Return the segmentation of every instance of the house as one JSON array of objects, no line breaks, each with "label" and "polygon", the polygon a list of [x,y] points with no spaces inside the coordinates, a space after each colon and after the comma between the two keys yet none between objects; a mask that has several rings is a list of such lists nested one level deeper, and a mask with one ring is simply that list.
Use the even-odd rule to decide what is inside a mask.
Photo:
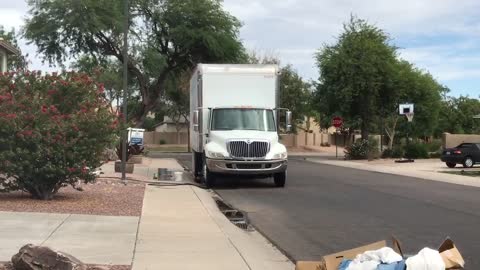
[{"label": "house", "polygon": [[179,132],[187,132],[188,130],[188,122],[182,117],[181,116],[178,122],[178,123],[172,119],[168,116],[164,116],[164,118],[162,122],[156,125],[155,126],[155,131],[158,132],[177,132],[177,124],[178,124]]},{"label": "house", "polygon": [[6,72],[8,67],[7,62],[8,55],[15,55],[19,54],[19,51],[12,45],[0,37],[0,72]]}]

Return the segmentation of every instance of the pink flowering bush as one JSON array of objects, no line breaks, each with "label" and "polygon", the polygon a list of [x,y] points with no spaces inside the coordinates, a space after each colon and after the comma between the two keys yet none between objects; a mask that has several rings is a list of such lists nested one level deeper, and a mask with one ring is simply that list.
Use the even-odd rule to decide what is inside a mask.
[{"label": "pink flowering bush", "polygon": [[35,199],[51,200],[60,188],[70,185],[78,189],[76,185],[79,181],[90,182],[94,180],[93,170],[102,164],[103,151],[114,142],[118,120],[112,112],[103,92],[103,86],[96,83],[86,75],[73,73],[43,75],[39,72],[9,73],[0,74],[0,192],[6,192],[20,190],[30,193]]}]

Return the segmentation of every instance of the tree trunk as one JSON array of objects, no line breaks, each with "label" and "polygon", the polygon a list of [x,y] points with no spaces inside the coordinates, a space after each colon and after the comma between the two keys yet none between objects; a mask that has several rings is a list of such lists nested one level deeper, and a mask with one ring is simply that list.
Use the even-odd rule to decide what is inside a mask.
[{"label": "tree trunk", "polygon": [[398,120],[398,116],[395,116],[391,130],[389,127],[385,127],[385,132],[386,130],[387,135],[389,138],[389,143],[388,145],[389,149],[393,149],[393,144],[396,132],[396,127]]},{"label": "tree trunk", "polygon": [[142,128],[149,112],[154,109],[154,106],[151,104],[144,104],[142,101],[142,107],[138,115],[135,115],[132,120],[135,122],[135,127],[138,128]]},{"label": "tree trunk", "polygon": [[32,198],[39,200],[52,200],[54,195],[56,194],[56,192],[54,188],[49,188],[41,186],[37,186],[35,187],[27,188],[28,192],[31,194]]},{"label": "tree trunk", "polygon": [[368,140],[369,138],[369,134],[368,125],[366,120],[362,120],[361,129],[361,136],[362,140]]},{"label": "tree trunk", "polygon": [[389,149],[393,149],[393,143],[395,136],[395,131],[393,131],[391,136],[389,136],[389,146],[388,144]]}]

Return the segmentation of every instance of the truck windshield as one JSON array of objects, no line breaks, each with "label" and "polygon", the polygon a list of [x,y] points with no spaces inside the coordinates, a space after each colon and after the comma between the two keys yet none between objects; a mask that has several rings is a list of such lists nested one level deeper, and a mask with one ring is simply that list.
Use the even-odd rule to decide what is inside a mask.
[{"label": "truck windshield", "polygon": [[214,109],[212,113],[212,121],[211,130],[249,130],[270,131],[275,132],[275,124],[273,112],[272,110],[262,109]]}]

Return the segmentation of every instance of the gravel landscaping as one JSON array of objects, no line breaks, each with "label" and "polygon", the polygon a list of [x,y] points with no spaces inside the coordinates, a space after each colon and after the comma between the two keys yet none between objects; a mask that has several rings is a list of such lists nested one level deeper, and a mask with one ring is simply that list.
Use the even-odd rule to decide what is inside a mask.
[{"label": "gravel landscaping", "polygon": [[126,185],[116,179],[103,179],[91,184],[82,184],[83,191],[78,191],[70,187],[62,188],[52,201],[43,201],[31,199],[30,194],[22,192],[0,193],[0,211],[23,212],[65,213],[74,214],[104,215],[115,216],[140,216],[142,208],[144,194],[145,184],[140,182],[130,182]]}]

